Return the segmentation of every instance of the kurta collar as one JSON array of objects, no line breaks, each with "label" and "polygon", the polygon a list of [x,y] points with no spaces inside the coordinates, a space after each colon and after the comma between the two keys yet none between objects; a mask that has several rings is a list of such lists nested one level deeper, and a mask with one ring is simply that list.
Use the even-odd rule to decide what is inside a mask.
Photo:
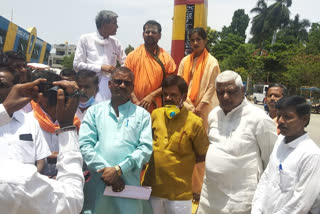
[{"label": "kurta collar", "polygon": [[101,40],[105,41],[109,41],[110,35],[108,38],[104,39],[102,35],[101,37],[101,35],[97,29],[96,33],[97,37]]},{"label": "kurta collar", "polygon": [[[130,100],[125,103],[119,106],[118,105],[119,115],[120,117],[120,114],[124,114],[127,110],[128,111],[129,108],[131,104],[131,100]],[[109,112],[115,115],[116,117],[116,114],[111,104],[111,100],[108,101]]]},{"label": "kurta collar", "polygon": [[301,141],[302,142],[308,138],[309,138],[308,133],[306,133],[304,134],[298,138],[294,140],[289,143],[286,144],[285,142],[285,138],[283,139],[283,143],[289,147],[295,149],[298,145]]}]

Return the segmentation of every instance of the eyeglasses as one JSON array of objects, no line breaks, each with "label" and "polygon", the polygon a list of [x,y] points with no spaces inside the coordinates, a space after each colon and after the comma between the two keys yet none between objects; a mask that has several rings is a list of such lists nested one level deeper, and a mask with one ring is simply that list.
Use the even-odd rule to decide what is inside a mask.
[{"label": "eyeglasses", "polygon": [[132,81],[123,80],[119,79],[113,79],[112,81],[117,85],[121,85],[123,82],[125,86],[128,86],[126,87],[132,86]]}]

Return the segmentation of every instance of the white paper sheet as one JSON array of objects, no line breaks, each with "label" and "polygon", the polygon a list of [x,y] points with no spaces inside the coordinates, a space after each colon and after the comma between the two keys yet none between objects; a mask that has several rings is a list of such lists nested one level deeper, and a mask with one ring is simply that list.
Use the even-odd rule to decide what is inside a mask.
[{"label": "white paper sheet", "polygon": [[145,200],[149,200],[151,194],[152,188],[150,187],[143,186],[139,186],[125,185],[125,187],[123,191],[119,192],[115,192],[113,191],[111,186],[107,186],[105,189],[104,194],[106,196],[110,196],[128,198]]}]

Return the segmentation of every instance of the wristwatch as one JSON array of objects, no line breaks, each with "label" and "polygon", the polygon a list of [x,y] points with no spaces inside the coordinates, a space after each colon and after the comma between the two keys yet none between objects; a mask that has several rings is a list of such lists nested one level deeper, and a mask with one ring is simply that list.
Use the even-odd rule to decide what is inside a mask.
[{"label": "wristwatch", "polygon": [[118,175],[119,176],[123,175],[122,174],[122,173],[121,169],[119,165],[117,165],[113,168],[115,168]]}]

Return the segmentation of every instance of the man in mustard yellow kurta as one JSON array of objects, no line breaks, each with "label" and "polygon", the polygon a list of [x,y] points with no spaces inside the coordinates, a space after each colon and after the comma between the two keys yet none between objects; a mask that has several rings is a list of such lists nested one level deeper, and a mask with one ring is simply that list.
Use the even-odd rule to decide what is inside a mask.
[{"label": "man in mustard yellow kurta", "polygon": [[171,76],[166,78],[162,86],[164,107],[156,109],[152,112],[153,154],[150,160],[148,168],[145,175],[143,185],[152,186],[152,195],[150,200],[154,214],[162,213],[179,214],[187,214],[191,213],[192,205],[192,176],[193,168],[196,162],[204,162],[209,143],[206,132],[203,125],[202,119],[186,109],[183,105],[187,95],[188,87],[185,81],[180,76]]}]

